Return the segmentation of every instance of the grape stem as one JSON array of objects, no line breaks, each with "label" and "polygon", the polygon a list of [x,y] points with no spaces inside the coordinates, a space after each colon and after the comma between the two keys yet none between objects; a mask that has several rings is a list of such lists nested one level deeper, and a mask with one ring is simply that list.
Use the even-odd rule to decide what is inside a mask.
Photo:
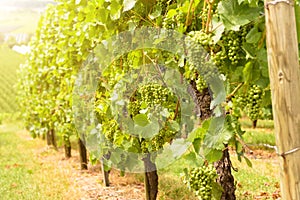
[{"label": "grape stem", "polygon": [[190,19],[189,21],[191,9],[194,2],[194,0],[191,0],[189,6],[187,15],[186,19],[186,23],[185,24],[187,28],[189,24]]},{"label": "grape stem", "polygon": [[[205,22],[206,21],[202,20],[202,29],[206,28],[205,27]],[[206,5],[206,1],[204,1],[203,8],[203,13],[205,11]]]},{"label": "grape stem", "polygon": [[180,100],[179,97],[176,105],[176,108],[173,120],[175,120],[176,119],[178,115],[178,112]]},{"label": "grape stem", "polygon": [[234,89],[232,93],[229,94],[226,98],[226,100],[227,102],[231,100],[231,98],[235,97],[234,96],[238,91],[244,84],[244,82],[241,83]]},{"label": "grape stem", "polygon": [[243,149],[247,149],[250,153],[254,153],[253,152],[251,149],[240,137],[236,136],[236,140],[241,143],[241,144],[243,148]]},{"label": "grape stem", "polygon": [[206,33],[209,33],[210,29],[209,31],[211,19],[212,17],[212,12],[211,14],[212,10],[212,7],[214,0],[211,1],[211,2],[208,0],[207,0],[208,6],[209,4],[209,9],[207,18],[206,27]]},{"label": "grape stem", "polygon": [[262,34],[262,36],[259,42],[258,43],[258,48],[260,49],[264,43],[266,36],[266,30],[265,28]]},{"label": "grape stem", "polygon": [[159,75],[161,78],[161,80],[165,87],[167,87],[167,85],[164,80],[163,77],[162,73],[156,61],[153,60],[149,55],[145,54],[146,57],[152,62],[156,69],[159,74]]},{"label": "grape stem", "polygon": [[155,27],[157,27],[157,23],[156,25],[152,20],[148,20],[144,18],[139,14],[133,10],[131,10],[129,11],[133,13],[133,14],[138,16],[139,18],[140,16],[140,19],[151,24]]}]

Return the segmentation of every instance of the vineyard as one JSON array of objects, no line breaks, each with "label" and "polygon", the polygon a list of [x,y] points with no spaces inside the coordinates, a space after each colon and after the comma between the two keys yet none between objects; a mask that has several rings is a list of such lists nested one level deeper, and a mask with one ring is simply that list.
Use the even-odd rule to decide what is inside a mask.
[{"label": "vineyard", "polygon": [[0,80],[0,89],[1,93],[0,98],[0,113],[12,113],[18,111],[18,107],[16,99],[16,94],[17,94],[16,90],[17,76],[17,71],[19,67],[20,64],[24,62],[24,56],[17,53],[12,50],[6,46],[2,45],[0,45],[0,61],[1,59],[0,68],[1,73]]},{"label": "vineyard", "polygon": [[[190,1],[180,0],[113,0],[99,1],[77,0],[67,1],[57,0],[55,4],[50,4],[40,19],[34,36],[29,43],[31,50],[20,67],[17,81],[14,67],[22,62],[22,58],[10,59],[11,50],[3,46],[3,71],[6,76],[1,76],[1,107],[5,112],[20,111],[24,127],[32,137],[44,140],[49,148],[63,153],[66,161],[71,160],[78,153],[78,165],[82,171],[99,167],[97,171],[101,176],[101,185],[96,183],[98,190],[90,199],[130,199],[126,194],[118,195],[112,190],[111,197],[100,196],[104,187],[113,188],[123,176],[141,184],[134,199],[199,199],[203,200],[268,199],[299,199],[297,184],[297,155],[299,145],[297,132],[299,125],[297,101],[292,97],[300,95],[299,48],[300,30],[300,2],[249,0],[194,0]],[[277,12],[289,17],[288,24]],[[17,95],[19,107],[14,102],[14,95]],[[261,175],[256,175],[258,169],[264,169]],[[280,166],[285,166],[278,179]],[[12,87],[12,83],[16,83],[17,94]],[[294,50],[288,55],[286,49]]]}]

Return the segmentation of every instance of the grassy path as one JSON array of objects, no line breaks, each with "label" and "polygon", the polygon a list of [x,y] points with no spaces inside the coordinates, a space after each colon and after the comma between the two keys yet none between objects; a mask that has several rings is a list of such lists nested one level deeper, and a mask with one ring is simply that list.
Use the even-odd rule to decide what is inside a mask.
[{"label": "grassy path", "polygon": [[41,150],[45,147],[43,141],[30,139],[30,136],[23,132],[14,125],[1,125],[0,132],[0,199],[7,200],[23,200],[43,199],[48,200],[62,199],[64,194],[69,186],[68,179],[60,172],[51,167],[44,165],[41,161],[40,154],[36,151],[37,149]]},{"label": "grassy path", "polygon": [[[99,165],[93,166],[89,166],[89,170],[83,172],[79,168],[79,163],[77,151],[72,151],[73,157],[65,161],[63,150],[55,151],[50,148],[45,147],[45,141],[37,139],[33,140],[28,133],[19,128],[17,124],[0,125],[0,200],[99,200],[143,200],[144,196],[143,175],[127,174],[121,178],[119,173],[114,170],[111,174],[111,187],[102,187],[102,177]],[[237,199],[245,200],[262,199],[268,200],[275,199],[280,199],[279,190],[279,171],[276,157],[266,151],[256,150],[254,153],[248,156],[252,160],[253,167],[249,168],[244,161],[241,163],[237,161],[236,156],[232,155],[233,166],[238,168],[239,172],[233,172],[236,182],[237,189],[236,191]],[[159,172],[160,176],[159,181],[159,200],[196,200],[195,196],[185,187],[179,177],[183,167],[189,165],[182,160],[178,160],[169,167]]]},{"label": "grassy path", "polygon": [[81,171],[78,158],[78,152],[72,151],[73,157],[68,160],[64,159],[64,154],[62,150],[56,151],[50,148],[45,147],[45,141],[31,138],[28,132],[24,131],[15,124],[0,125],[0,200],[97,200],[124,200],[133,199],[140,200],[144,199],[143,189],[143,185],[140,178],[130,173],[124,177],[120,177],[118,171],[111,174],[113,182],[110,188],[102,187],[101,183],[102,179],[101,171],[99,165],[93,166],[89,166],[89,170]]}]

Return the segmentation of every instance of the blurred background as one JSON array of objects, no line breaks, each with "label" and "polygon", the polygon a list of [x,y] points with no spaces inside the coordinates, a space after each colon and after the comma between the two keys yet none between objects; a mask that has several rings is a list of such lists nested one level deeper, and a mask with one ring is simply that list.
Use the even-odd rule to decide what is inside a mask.
[{"label": "blurred background", "polygon": [[30,39],[34,34],[40,16],[45,10],[48,4],[54,4],[54,1],[46,0],[0,0],[0,75],[0,115],[14,113],[18,111],[16,100],[16,92],[14,86],[17,81],[17,72],[19,65],[25,61],[24,54],[29,51],[28,42],[29,44]]}]

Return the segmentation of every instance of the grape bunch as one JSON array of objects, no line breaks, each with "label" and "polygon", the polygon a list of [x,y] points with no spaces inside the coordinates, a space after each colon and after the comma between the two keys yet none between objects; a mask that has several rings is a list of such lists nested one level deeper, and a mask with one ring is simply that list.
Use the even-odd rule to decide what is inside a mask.
[{"label": "grape bunch", "polygon": [[253,121],[259,119],[261,115],[262,101],[263,96],[264,94],[263,89],[257,85],[252,85],[247,92],[247,93],[240,94],[236,96],[233,100],[234,107],[239,109],[245,112],[248,117]]},{"label": "grape bunch", "polygon": [[164,122],[160,122],[161,124],[161,128],[157,134],[151,138],[142,138],[141,145],[141,149],[143,153],[147,153],[156,151],[162,148],[165,143],[169,143],[177,134],[177,130],[174,130],[170,124],[170,122],[177,122],[179,125],[180,119],[180,109],[178,105],[178,99],[170,89],[163,86],[157,83],[149,83],[139,87],[130,98],[130,102],[128,106],[128,110],[131,117],[133,117],[145,110],[147,115],[150,116],[160,115],[161,109],[167,109],[168,115]]},{"label": "grape bunch", "polygon": [[116,138],[116,133],[120,131],[119,128],[118,123],[114,120],[110,120],[104,123],[102,123],[103,132],[105,136],[105,137],[109,142],[113,143],[115,136]]},{"label": "grape bunch", "polygon": [[172,93],[172,91],[167,88],[162,86],[162,85],[155,83],[150,83],[142,86],[137,89],[131,97],[130,99],[130,103],[128,107],[128,109],[130,113],[133,117],[138,114],[139,114],[141,110],[147,108],[152,110],[153,111],[158,108],[157,104],[158,105],[164,108],[168,108],[169,112],[172,112],[172,107],[176,105],[177,101],[177,97]]},{"label": "grape bunch", "polygon": [[249,118],[253,121],[259,119],[260,115],[262,101],[263,91],[260,86],[254,85],[253,85],[248,92],[248,96],[247,100],[248,102],[245,108],[246,109],[246,113]]},{"label": "grape bunch", "polygon": [[[194,50],[199,49],[201,50],[201,53],[203,53],[205,49],[206,51],[204,52],[209,52],[213,43],[212,36],[214,36],[210,33],[206,33],[202,30],[198,31],[193,31],[189,32],[187,37],[190,42],[190,43],[187,44],[188,47],[193,47]],[[196,45],[200,46],[198,47],[200,48],[196,48]]]},{"label": "grape bunch", "polygon": [[218,69],[215,65],[213,61],[210,59],[211,57],[209,52],[213,49],[215,45],[213,44],[212,33],[206,33],[202,31],[191,31],[187,36],[185,41],[187,53],[187,61],[188,61],[184,67],[184,71],[183,74],[187,80],[195,81],[196,83],[197,90],[201,92],[209,85],[209,83],[215,79],[218,73]]},{"label": "grape bunch", "polygon": [[200,199],[204,200],[208,200],[212,199],[212,191],[213,183],[216,182],[217,176],[218,176],[214,167],[211,165],[205,166],[207,165],[203,165],[203,166],[195,168],[192,168],[189,172],[187,181],[186,179],[184,180],[185,184],[189,185],[189,186],[195,193],[199,198]]},{"label": "grape bunch", "polygon": [[226,66],[226,63],[230,63],[232,65],[236,66],[239,62],[245,58],[245,53],[242,47],[244,42],[246,41],[246,36],[248,32],[251,28],[253,26],[249,25],[244,26],[239,29],[241,30],[235,31],[232,30],[224,32],[220,41],[215,47],[214,49],[214,53],[212,54],[214,63],[218,66]]},{"label": "grape bunch", "polygon": [[206,87],[207,89],[207,85],[206,82],[203,77],[204,76],[198,76],[195,82],[196,82],[196,87],[199,92],[202,92]]}]

